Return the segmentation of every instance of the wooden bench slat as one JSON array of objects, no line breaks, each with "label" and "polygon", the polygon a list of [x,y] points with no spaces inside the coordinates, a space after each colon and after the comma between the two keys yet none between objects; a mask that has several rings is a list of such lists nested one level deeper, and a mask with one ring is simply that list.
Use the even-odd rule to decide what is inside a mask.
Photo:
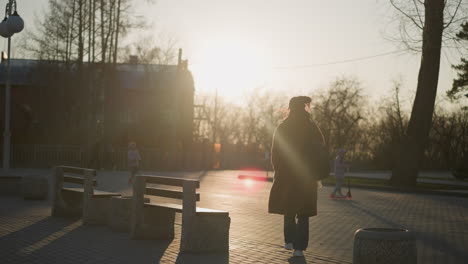
[{"label": "wooden bench slat", "polygon": [[[109,192],[98,190],[94,190],[93,198],[94,197],[104,197],[115,196],[119,196],[122,194]],[[84,188],[74,187],[70,188],[70,187],[66,188],[62,188],[62,191],[76,192],[80,193],[84,193]]]},{"label": "wooden bench slat", "polygon": [[[64,175],[63,178],[64,182],[79,184],[84,184],[84,178],[68,175]],[[93,186],[97,186],[97,180],[95,179],[93,179]]]},{"label": "wooden bench slat", "polygon": [[[160,207],[169,208],[174,210],[177,212],[182,213],[182,205],[178,204],[170,203],[159,203],[151,202],[149,203],[148,203],[143,204],[147,207]],[[196,207],[196,213],[197,215],[206,214],[228,214],[230,213],[226,211],[216,210],[205,208]]]},{"label": "wooden bench slat", "polygon": [[[149,195],[158,196],[169,198],[178,199],[183,199],[183,191],[173,190],[161,188],[147,187],[146,186],[145,193],[145,194]],[[196,201],[200,201],[200,195],[199,193],[195,193],[196,199]]]},{"label": "wooden bench slat", "polygon": [[161,176],[141,175],[136,176],[139,177],[145,177],[146,181],[146,183],[159,184],[164,185],[177,186],[182,187],[184,181],[192,181],[196,182],[196,188],[199,188],[199,181],[197,180],[180,178],[176,178]]},{"label": "wooden bench slat", "polygon": [[85,171],[87,170],[91,170],[94,177],[95,175],[96,177],[96,170],[94,170],[83,168],[67,166],[57,166],[61,168],[64,173],[68,173],[84,175]]}]

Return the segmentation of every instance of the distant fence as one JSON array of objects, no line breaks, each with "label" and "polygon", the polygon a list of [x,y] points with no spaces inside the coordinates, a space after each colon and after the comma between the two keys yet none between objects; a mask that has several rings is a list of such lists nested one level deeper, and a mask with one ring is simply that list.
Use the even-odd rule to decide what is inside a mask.
[{"label": "distant fence", "polygon": [[[11,168],[49,168],[59,165],[75,166],[95,168],[116,169],[123,170],[127,169],[127,148],[119,148],[112,151],[107,151],[93,152],[89,149],[81,146],[51,145],[13,145],[11,151]],[[141,148],[139,150],[142,158],[140,165],[142,170],[194,170],[211,169],[215,168],[220,169],[235,169],[250,168],[254,167],[263,169],[269,167],[269,161],[264,159],[260,153],[230,152],[215,153],[211,151],[164,152],[157,149]]]},{"label": "distant fence", "polygon": [[46,167],[51,167],[60,164],[74,166],[81,166],[84,155],[79,146],[69,146],[47,145],[13,145],[11,149],[11,167],[35,167],[39,168]]}]

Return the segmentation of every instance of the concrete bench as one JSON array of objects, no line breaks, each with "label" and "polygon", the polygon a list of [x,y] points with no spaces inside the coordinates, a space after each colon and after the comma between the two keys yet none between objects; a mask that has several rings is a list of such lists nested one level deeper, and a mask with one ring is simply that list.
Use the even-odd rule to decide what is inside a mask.
[{"label": "concrete bench", "polygon": [[[182,213],[182,231],[180,249],[181,252],[203,252],[216,251],[227,252],[229,249],[229,233],[230,221],[229,212],[223,211],[196,207],[196,202],[200,200],[200,194],[195,192],[199,186],[199,181],[195,180],[145,175],[137,175],[133,187],[134,198],[133,199],[131,229],[131,237],[134,239],[174,239],[174,231],[175,213]],[[144,202],[144,195],[182,200],[182,204],[171,203],[167,202]],[[182,187],[182,190],[169,189],[160,187],[159,185]],[[158,187],[148,187],[147,184],[157,184]]]},{"label": "concrete bench", "polygon": [[[62,166],[57,166],[55,169],[54,197],[52,212],[52,216],[82,216],[83,220],[83,224],[107,224],[109,215],[110,203],[111,197],[120,196],[122,194],[97,190],[93,189],[97,185],[97,181],[93,178],[96,176],[96,171],[91,169]],[[64,187],[64,182],[71,183],[77,185],[82,185],[82,187]]]}]

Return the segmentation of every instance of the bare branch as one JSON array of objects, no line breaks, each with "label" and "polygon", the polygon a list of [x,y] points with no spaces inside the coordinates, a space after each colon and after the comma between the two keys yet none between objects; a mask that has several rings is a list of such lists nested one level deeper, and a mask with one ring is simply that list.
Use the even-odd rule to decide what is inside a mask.
[{"label": "bare branch", "polygon": [[394,0],[390,0],[391,5],[402,14],[413,22],[415,26],[416,26],[422,30],[423,29],[423,25],[418,24],[418,23],[413,17],[408,14],[395,4]]},{"label": "bare branch", "polygon": [[[460,7],[463,0],[459,0],[458,4],[455,10],[453,16],[452,14],[450,20],[444,27],[444,29],[448,28],[452,23],[454,19],[455,18],[458,11]],[[447,12],[449,12],[448,10]]]},{"label": "bare branch", "polygon": [[421,16],[418,6],[419,5],[415,2],[418,0],[413,0],[413,3],[415,7],[419,21],[420,21],[421,25],[424,25],[424,23]]}]

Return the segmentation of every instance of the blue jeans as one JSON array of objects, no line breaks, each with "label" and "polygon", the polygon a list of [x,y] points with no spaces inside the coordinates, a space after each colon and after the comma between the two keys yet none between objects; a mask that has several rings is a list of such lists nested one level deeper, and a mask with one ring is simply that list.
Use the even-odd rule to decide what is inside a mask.
[{"label": "blue jeans", "polygon": [[297,216],[297,223],[295,215],[284,215],[284,233],[285,243],[292,243],[294,249],[299,250],[304,250],[308,247],[309,233],[309,217],[305,216]]}]

